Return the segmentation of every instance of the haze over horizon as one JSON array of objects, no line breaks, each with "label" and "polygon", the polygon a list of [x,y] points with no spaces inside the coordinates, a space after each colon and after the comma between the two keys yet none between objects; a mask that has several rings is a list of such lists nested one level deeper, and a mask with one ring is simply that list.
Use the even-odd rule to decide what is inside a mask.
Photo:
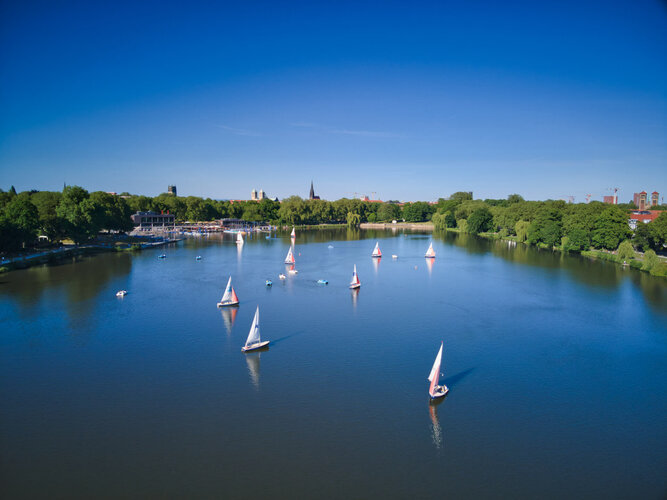
[{"label": "haze over horizon", "polygon": [[502,198],[517,192],[527,199],[600,198],[618,186],[620,203],[630,200],[633,192],[667,190],[667,7],[657,0],[632,2],[433,2],[291,3],[255,2],[229,6],[190,1],[186,7],[154,2],[80,3],[5,2],[0,5],[0,188],[60,190],[64,182],[88,189],[156,195],[175,183],[179,194],[225,199],[248,199],[252,189],[262,189],[270,196],[307,195],[312,178],[316,193],[327,200],[364,194],[386,200],[436,200],[457,191],[473,191],[476,198]]}]

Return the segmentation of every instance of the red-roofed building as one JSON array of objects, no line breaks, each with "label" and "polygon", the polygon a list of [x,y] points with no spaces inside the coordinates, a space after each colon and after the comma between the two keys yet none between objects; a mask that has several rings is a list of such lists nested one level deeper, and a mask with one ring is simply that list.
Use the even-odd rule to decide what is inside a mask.
[{"label": "red-roofed building", "polygon": [[647,210],[641,210],[637,211],[634,211],[629,214],[629,225],[632,230],[635,230],[639,222],[648,223],[653,221],[663,213],[662,211],[654,210],[649,211]]},{"label": "red-roofed building", "polygon": [[659,193],[656,191],[655,190],[652,194],[651,199],[651,206],[653,207],[659,205]]},{"label": "red-roofed building", "polygon": [[647,191],[643,191],[639,193],[634,193],[633,200],[634,203],[640,211],[642,211],[646,210],[647,206]]}]

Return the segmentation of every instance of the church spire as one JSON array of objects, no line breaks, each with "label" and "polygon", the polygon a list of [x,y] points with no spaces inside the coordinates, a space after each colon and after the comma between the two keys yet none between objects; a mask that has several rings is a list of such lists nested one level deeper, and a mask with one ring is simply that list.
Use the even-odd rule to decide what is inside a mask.
[{"label": "church spire", "polygon": [[314,187],[313,186],[313,182],[311,179],[311,185],[310,189],[309,198],[311,200],[315,199]]}]

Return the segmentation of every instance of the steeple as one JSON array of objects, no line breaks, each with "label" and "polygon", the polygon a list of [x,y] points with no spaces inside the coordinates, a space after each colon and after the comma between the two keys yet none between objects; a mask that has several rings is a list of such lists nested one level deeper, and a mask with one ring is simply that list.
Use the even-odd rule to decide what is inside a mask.
[{"label": "steeple", "polygon": [[311,179],[311,185],[310,189],[309,198],[311,200],[315,199],[314,187],[313,186],[313,182]]}]

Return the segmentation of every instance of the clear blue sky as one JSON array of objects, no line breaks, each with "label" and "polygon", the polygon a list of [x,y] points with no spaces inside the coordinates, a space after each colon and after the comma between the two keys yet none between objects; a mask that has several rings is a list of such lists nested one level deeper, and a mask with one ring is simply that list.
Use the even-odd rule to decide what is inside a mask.
[{"label": "clear blue sky", "polygon": [[317,193],[328,199],[376,192],[380,199],[433,200],[459,190],[472,190],[476,197],[504,197],[516,191],[528,199],[602,197],[610,187],[620,187],[620,199],[627,202],[635,191],[667,191],[667,6],[659,0],[519,2],[440,1],[436,2],[233,2],[75,2],[8,0],[0,4],[0,186],[4,188],[60,190],[64,182],[98,190],[156,195],[175,183],[180,194],[226,198],[249,198],[251,188],[263,189],[271,196],[307,195],[312,177]]}]

